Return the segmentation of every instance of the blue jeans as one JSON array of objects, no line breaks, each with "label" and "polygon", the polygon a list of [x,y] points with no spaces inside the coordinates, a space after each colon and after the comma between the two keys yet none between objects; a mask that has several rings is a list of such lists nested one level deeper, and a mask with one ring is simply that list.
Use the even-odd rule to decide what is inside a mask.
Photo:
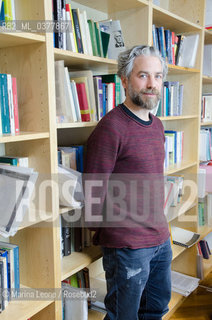
[{"label": "blue jeans", "polygon": [[162,319],[162,317],[168,310],[168,306],[171,296],[171,270],[172,252],[170,242],[170,238],[165,242],[158,246],[147,248],[138,249],[120,248],[109,248],[103,247],[103,266],[105,271],[107,284],[107,294],[105,298],[105,304],[107,312],[104,320],[135,320],[139,319],[156,320]]}]

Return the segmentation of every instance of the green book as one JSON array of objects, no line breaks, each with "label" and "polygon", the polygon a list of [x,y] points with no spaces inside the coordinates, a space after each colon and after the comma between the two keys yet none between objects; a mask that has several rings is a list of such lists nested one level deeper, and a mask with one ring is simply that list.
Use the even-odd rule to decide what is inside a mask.
[{"label": "green book", "polygon": [[103,57],[103,48],[101,38],[100,30],[98,22],[94,22],[95,31],[97,46],[98,55],[101,57]]},{"label": "green book", "polygon": [[1,156],[0,159],[0,163],[2,163],[9,164],[14,166],[18,166],[18,160],[15,158],[11,157]]},{"label": "green book", "polygon": [[110,37],[110,34],[103,31],[100,31],[101,39],[103,50],[103,57],[106,58],[108,54],[108,49]]},{"label": "green book", "polygon": [[93,53],[94,56],[98,56],[97,42],[96,41],[95,30],[94,21],[92,19],[88,19],[87,21],[88,23],[89,29],[91,40],[92,49]]}]

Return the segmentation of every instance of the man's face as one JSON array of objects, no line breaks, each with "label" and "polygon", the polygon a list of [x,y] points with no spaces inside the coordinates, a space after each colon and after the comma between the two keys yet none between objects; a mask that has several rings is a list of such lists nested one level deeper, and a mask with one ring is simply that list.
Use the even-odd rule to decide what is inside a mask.
[{"label": "man's face", "polygon": [[136,58],[135,57],[133,69],[129,79],[124,80],[123,84],[126,90],[126,93],[134,104],[143,108],[150,110],[154,109],[157,105],[158,101],[160,100],[161,94],[161,90],[163,81],[162,66],[160,61],[157,57],[151,56],[140,56]]}]

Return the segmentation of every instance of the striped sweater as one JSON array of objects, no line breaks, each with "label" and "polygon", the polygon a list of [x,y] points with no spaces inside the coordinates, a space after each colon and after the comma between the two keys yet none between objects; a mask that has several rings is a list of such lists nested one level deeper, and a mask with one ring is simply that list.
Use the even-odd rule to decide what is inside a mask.
[{"label": "striped sweater", "polygon": [[119,105],[105,116],[98,124],[90,136],[87,142],[87,149],[84,176],[84,180],[90,186],[85,189],[85,219],[89,227],[96,230],[93,241],[94,243],[102,246],[119,248],[126,247],[135,249],[155,246],[160,244],[167,240],[169,236],[169,229],[163,211],[164,195],[163,178],[164,156],[164,130],[161,121],[150,113],[150,121],[147,122],[143,121],[135,115],[124,105]]}]

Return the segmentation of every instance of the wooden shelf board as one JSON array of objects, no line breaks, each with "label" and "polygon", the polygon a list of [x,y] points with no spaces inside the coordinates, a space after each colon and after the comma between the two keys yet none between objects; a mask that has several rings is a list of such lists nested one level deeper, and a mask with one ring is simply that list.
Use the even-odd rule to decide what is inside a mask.
[{"label": "wooden shelf board", "polygon": [[212,226],[208,226],[206,225],[204,226],[199,226],[198,229],[198,233],[200,233],[200,240],[204,238],[211,232],[212,232]]},{"label": "wooden shelf board", "polygon": [[89,309],[88,312],[88,320],[103,320],[105,316],[105,313],[99,312],[95,310]]},{"label": "wooden shelf board", "polygon": [[169,305],[169,311],[163,318],[163,320],[168,320],[170,317],[183,302],[185,299],[185,297],[177,293],[172,291],[172,294],[171,299]]},{"label": "wooden shelf board", "polygon": [[35,225],[41,222],[52,222],[53,219],[51,218],[47,218],[47,216],[51,217],[52,214],[49,212],[45,212],[45,220],[44,218],[44,214],[41,212],[40,212],[37,210],[34,211],[34,215],[32,211],[32,210],[30,216],[31,214],[31,219],[29,219],[29,215],[27,212],[24,217],[24,218],[19,227],[18,230],[22,230],[22,229],[30,227]]},{"label": "wooden shelf board", "polygon": [[94,122],[81,122],[65,123],[57,123],[57,129],[73,128],[79,128],[88,127],[92,127],[96,126],[98,122],[96,121],[92,121]]},{"label": "wooden shelf board", "polygon": [[176,74],[191,73],[200,73],[200,70],[198,69],[192,68],[188,68],[175,65],[168,64],[168,74]]},{"label": "wooden shelf board", "polygon": [[114,13],[116,12],[123,11],[135,8],[140,8],[144,7],[148,5],[148,1],[146,0],[130,0],[132,1],[126,0],[121,0],[123,1],[115,0],[97,0],[99,1],[93,0],[77,0],[78,3],[89,7],[106,13]]},{"label": "wooden shelf board", "polygon": [[171,116],[159,117],[161,121],[168,121],[183,120],[198,119],[199,116],[197,115],[187,115],[183,116],[183,115],[181,116]]},{"label": "wooden shelf board", "polygon": [[162,26],[166,29],[169,29],[177,33],[182,33],[194,31],[200,31],[201,27],[200,26],[189,21],[183,18],[164,9],[155,5],[153,5],[153,23],[157,26]]},{"label": "wooden shelf board", "polygon": [[92,247],[87,248],[81,252],[74,252],[70,255],[62,258],[62,272],[61,281],[65,279],[74,274],[83,268],[87,266],[92,262],[98,259],[102,256],[101,250],[100,248],[96,246],[92,246]]},{"label": "wooden shelf board", "polygon": [[173,260],[177,258],[180,254],[186,250],[187,250],[187,248],[177,245],[173,244],[172,247],[173,256]]},{"label": "wooden shelf board", "polygon": [[34,300],[26,300],[22,301],[16,300],[17,301],[14,300],[9,302],[9,304],[6,309],[2,312],[0,316],[1,320],[10,320],[15,318],[17,320],[26,320],[28,319],[43,309],[50,305],[53,301],[49,301],[41,300],[42,301]]},{"label": "wooden shelf board", "polygon": [[13,135],[9,134],[5,134],[1,136],[0,137],[0,143],[7,143],[11,142],[26,141],[31,140],[44,139],[49,138],[49,132],[20,132],[19,134]]},{"label": "wooden shelf board", "polygon": [[201,127],[208,126],[212,126],[212,121],[207,121],[209,122],[201,122]]},{"label": "wooden shelf board", "polygon": [[181,162],[183,163],[175,164],[176,165],[169,167],[167,170],[166,168],[165,175],[173,174],[173,173],[181,171],[192,167],[197,165],[197,162]]},{"label": "wooden shelf board", "polygon": [[212,31],[210,31],[206,29],[205,30],[205,35],[204,44],[211,44],[212,42]]},{"label": "wooden shelf board", "polygon": [[170,207],[169,210],[168,214],[166,216],[168,222],[170,222],[178,217],[178,218],[184,214],[189,210],[197,206],[197,203],[191,203],[191,204],[186,201],[183,201],[180,203],[175,207]]},{"label": "wooden shelf board", "polygon": [[105,68],[106,70],[110,69],[114,70],[117,69],[117,61],[115,60],[104,58],[94,56],[84,55],[86,54],[76,53],[56,48],[55,47],[54,52],[55,60],[64,60],[67,67],[72,67],[73,69],[82,68],[90,70],[92,68],[93,70],[97,69],[98,70],[101,66],[101,72]]},{"label": "wooden shelf board", "polygon": [[203,75],[202,78],[203,85],[204,84],[212,84],[212,77]]},{"label": "wooden shelf board", "polygon": [[204,278],[206,278],[208,276],[212,269],[212,257],[211,255],[209,259],[203,259],[203,266]]},{"label": "wooden shelf board", "polygon": [[24,45],[29,44],[37,43],[41,42],[45,42],[45,36],[31,33],[25,33],[19,32],[13,33],[7,32],[9,33],[3,32],[1,33],[0,34],[0,48],[1,48]]}]

